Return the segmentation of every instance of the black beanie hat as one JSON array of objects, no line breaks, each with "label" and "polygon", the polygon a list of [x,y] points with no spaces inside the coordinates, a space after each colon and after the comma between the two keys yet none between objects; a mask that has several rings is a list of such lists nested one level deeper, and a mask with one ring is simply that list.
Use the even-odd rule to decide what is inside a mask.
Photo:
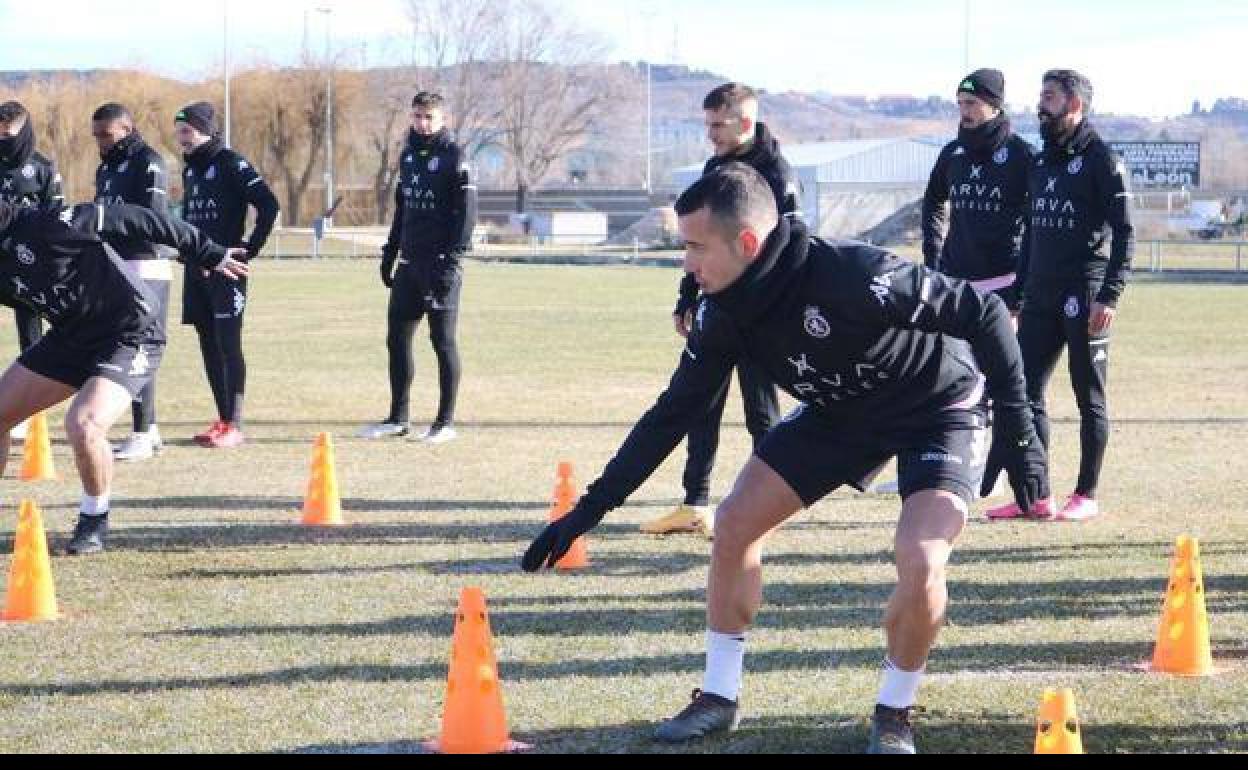
[{"label": "black beanie hat", "polygon": [[998,70],[985,68],[979,69],[962,79],[957,89],[957,93],[968,93],[973,95],[997,109],[1001,109],[1004,103],[1005,93],[1005,84],[1004,75]]},{"label": "black beanie hat", "polygon": [[186,123],[205,135],[214,137],[218,132],[215,119],[215,108],[207,102],[198,102],[185,107],[176,114],[175,121]]}]

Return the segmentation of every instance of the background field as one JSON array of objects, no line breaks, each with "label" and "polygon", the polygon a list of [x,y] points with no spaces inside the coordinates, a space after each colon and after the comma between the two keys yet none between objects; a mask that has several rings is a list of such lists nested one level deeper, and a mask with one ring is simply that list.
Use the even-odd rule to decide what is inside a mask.
[{"label": "background field", "polygon": [[[591,540],[595,569],[580,577],[522,575],[517,558],[544,520],[558,460],[574,460],[580,485],[594,477],[666,381],[680,351],[668,318],[678,276],[672,269],[469,266],[461,330],[465,364],[459,441],[442,447],[357,441],[354,430],[386,413],[384,301],[373,261],[258,263],[248,320],[250,444],[239,451],[211,454],[187,441],[213,417],[193,337],[177,326],[161,374],[161,426],[171,445],[156,461],[119,469],[111,550],[97,559],[54,561],[59,597],[70,618],[44,627],[0,627],[0,751],[403,751],[438,732],[455,602],[463,585],[482,585],[488,596],[512,732],[546,751],[648,751],[652,724],[683,706],[701,678],[706,541],[642,537],[636,525],[678,501],[683,448]],[[921,700],[919,748],[932,752],[1030,752],[1038,696],[1048,686],[1075,687],[1089,751],[1248,751],[1248,337],[1244,287],[1150,285],[1130,289],[1114,344],[1111,405],[1116,418],[1103,495],[1108,516],[1086,525],[971,524],[950,573],[953,608]],[[893,577],[889,551],[896,500],[840,493],[793,521],[769,548],[765,607],[750,638],[743,731],[696,751],[859,751],[882,657],[879,620]],[[1196,681],[1157,678],[1131,669],[1151,654],[1173,541],[1182,532],[1201,537],[1219,677]],[[323,534],[295,527],[314,434],[333,430],[350,529]],[[0,481],[0,566],[7,571],[17,501],[28,494],[42,503],[54,547],[71,526],[79,493],[63,432],[54,421],[61,482],[30,486]],[[1076,471],[1074,407],[1064,375],[1053,384],[1056,488],[1068,493]],[[733,395],[713,491],[722,496],[746,456],[748,442]],[[421,332],[413,409],[426,420],[437,402],[433,357]],[[6,323],[0,345],[10,355],[16,334]]]}]

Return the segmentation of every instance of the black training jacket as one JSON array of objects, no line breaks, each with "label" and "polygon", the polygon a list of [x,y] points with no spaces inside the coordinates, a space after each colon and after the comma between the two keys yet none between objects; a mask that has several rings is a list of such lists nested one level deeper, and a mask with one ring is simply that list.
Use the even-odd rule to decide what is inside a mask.
[{"label": "black training jacket", "polygon": [[[278,201],[256,169],[243,157],[215,138],[186,157],[183,175],[184,191],[183,220],[201,229],[213,240],[228,247],[245,247],[252,258],[262,250],[273,228],[280,210]],[[257,214],[255,226],[250,236],[243,240],[249,207],[255,207]]]},{"label": "black training jacket", "polygon": [[444,130],[428,138],[411,131],[400,161],[400,173],[396,190],[394,217],[388,239],[383,249],[383,255],[389,260],[401,254],[403,258],[434,278],[433,272],[456,268],[460,254],[472,249],[472,236],[477,217],[477,189],[471,179],[471,173],[460,148]]},{"label": "black training jacket", "polygon": [[[142,206],[161,213],[167,213],[169,205],[167,173],[164,158],[146,143],[137,132],[115,144],[96,170],[96,203],[106,205],[122,203]],[[155,244],[145,241],[113,236],[106,240],[125,261],[153,260],[161,257],[160,250]]]}]

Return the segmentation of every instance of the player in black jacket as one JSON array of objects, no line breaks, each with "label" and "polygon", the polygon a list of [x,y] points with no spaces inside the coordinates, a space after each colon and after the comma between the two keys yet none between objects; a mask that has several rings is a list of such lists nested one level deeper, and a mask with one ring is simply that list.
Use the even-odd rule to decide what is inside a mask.
[{"label": "player in black jacket", "polygon": [[913,753],[909,716],[929,653],[946,609],[945,567],[973,496],[969,456],[983,382],[974,361],[986,376],[1001,436],[994,459],[1006,467],[1018,502],[1024,510],[1048,492],[1047,470],[1026,397],[1021,358],[1007,309],[997,297],[865,244],[808,239],[802,225],[778,217],[773,196],[762,178],[746,165],[730,164],[695,183],[676,204],[687,249],[685,270],[695,275],[703,292],[687,347],[670,384],[569,515],[543,530],[524,555],[523,567],[531,572],[554,564],[573,542],[637,489],[679,441],[740,358],[747,355],[804,405],[768,434],[717,511],[708,593],[707,678],[691,705],[655,733],[658,741],[680,742],[735,728],[744,654],[744,635],[762,601],[761,548],[768,533],[843,484],[862,489],[894,455],[899,459],[903,504],[895,541],[898,583],[886,616],[888,656],[870,747],[875,752]]},{"label": "player in black jacket", "polygon": [[37,209],[0,202],[0,302],[36,312],[50,323],[50,331],[0,376],[0,474],[7,460],[10,428],[31,416],[73,397],[65,424],[84,489],[79,521],[67,552],[74,554],[102,551],[107,528],[114,460],[107,439],[109,429],[151,379],[159,365],[165,344],[164,328],[157,318],[155,297],[100,240],[104,237],[134,238],[180,248],[198,269],[217,271],[229,280],[247,274],[242,251],[223,249],[194,228],[147,208],[125,205],[103,206],[88,204],[69,209]]},{"label": "player in black jacket", "polygon": [[[1028,181],[1035,154],[1029,144],[1013,133],[1008,115],[1004,112],[1005,82],[1001,71],[982,68],[964,77],[956,89],[960,115],[958,138],[944,147],[931,173],[922,208],[923,248],[925,266],[971,282],[978,290],[997,293],[1016,316],[1018,308],[1017,274],[1028,215]],[[982,470],[984,454],[980,451],[977,464]],[[987,429],[980,443],[987,444]],[[890,491],[877,486],[876,491]]]},{"label": "player in black jacket", "polygon": [[[703,104],[708,137],[714,148],[714,154],[704,167],[704,175],[728,163],[739,162],[754,168],[767,181],[783,217],[801,217],[797,181],[777,142],[765,124],[759,121],[759,101],[754,90],[742,84],[728,83],[714,88],[705,98]],[[718,447],[720,426],[727,397],[727,388],[705,410],[688,435],[686,467],[683,476],[684,502],[668,514],[642,525],[642,532],[652,534],[692,531],[710,535],[714,528],[709,506],[710,480]],[[747,359],[736,365],[746,425],[756,447],[779,417],[776,389],[761,370]],[[682,280],[673,319],[678,335],[688,337],[699,293],[697,283],[690,274]]]},{"label": "player in black jacket", "polygon": [[[92,116],[92,131],[102,160],[96,171],[96,204],[126,203],[146,207],[163,214],[169,211],[168,184],[165,162],[160,153],[146,143],[136,128],[133,114],[124,105],[109,103],[98,108]],[[173,276],[172,265],[162,247],[154,243],[134,239],[111,237],[106,240],[138,278],[146,283],[158,303],[156,313],[162,326],[167,326],[169,297]],[[115,459],[122,461],[137,461],[149,458],[163,446],[156,418],[156,384],[155,377],[139,395],[132,407],[133,432],[124,442],[115,447]]]},{"label": "player in black jacket", "polygon": [[[1081,466],[1075,491],[1055,516],[1064,520],[1084,520],[1099,515],[1096,493],[1110,432],[1106,395],[1110,335],[1120,297],[1124,291],[1134,250],[1134,231],[1130,218],[1126,168],[1087,122],[1093,91],[1088,78],[1071,70],[1053,70],[1045,74],[1038,109],[1045,149],[1034,162],[1030,182],[1031,217],[1029,243],[1022,266],[1023,300],[1019,332],[1029,394],[1041,443],[1049,447],[1050,428],[1043,394],[1063,348],[1067,349],[1070,376],[1081,418]],[[1013,518],[1021,513],[1008,505],[989,514],[995,518]]]},{"label": "player in black jacket", "polygon": [[[36,207],[59,208],[64,204],[61,176],[57,171],[54,163],[36,150],[36,139],[28,111],[21,103],[11,101],[0,105],[0,202]],[[34,346],[42,336],[42,323],[37,314],[23,307],[14,309],[20,347],[23,351]],[[13,437],[20,440],[25,436],[25,424],[13,430]]]},{"label": "player in black jacket", "polygon": [[408,435],[410,415],[410,389],[413,377],[412,338],[421,320],[428,316],[431,342],[438,360],[440,397],[437,415],[430,426],[416,439],[437,445],[457,438],[453,422],[461,371],[456,331],[462,282],[461,254],[471,249],[477,213],[477,193],[461,150],[446,130],[443,96],[422,91],[413,98],[408,143],[401,157],[394,217],[389,237],[382,251],[381,280],[390,291],[387,340],[391,396],[390,413],[383,422],[363,428],[359,436],[371,439]]},{"label": "player in black jacket", "polygon": [[[201,102],[187,106],[176,115],[177,139],[185,154],[183,219],[199,227],[220,243],[244,248],[251,259],[261,252],[279,214],[279,203],[256,169],[242,156],[225,146],[218,134],[213,107]],[[187,261],[183,293],[183,323],[196,327],[206,372],[216,403],[219,418],[208,430],[194,437],[197,443],[208,448],[231,448],[243,445],[242,420],[247,369],[242,348],[242,329],[247,300],[247,280],[231,281],[202,270]],[[243,240],[249,207],[258,213],[252,234]]]}]

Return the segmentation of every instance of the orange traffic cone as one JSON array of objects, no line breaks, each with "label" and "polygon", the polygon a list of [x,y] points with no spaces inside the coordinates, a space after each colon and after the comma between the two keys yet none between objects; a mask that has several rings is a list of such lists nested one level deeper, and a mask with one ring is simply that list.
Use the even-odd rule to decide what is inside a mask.
[{"label": "orange traffic cone", "polygon": [[1084,754],[1080,728],[1076,712],[1074,695],[1070,688],[1059,691],[1050,688],[1044,692],[1037,720],[1037,729],[1034,754]]},{"label": "orange traffic cone", "polygon": [[23,462],[20,472],[20,479],[27,482],[56,480],[57,476],[53,464],[50,437],[45,413],[41,412],[30,419],[27,434],[23,448]]},{"label": "orange traffic cone", "polygon": [[445,754],[492,754],[531,748],[510,740],[484,595],[480,588],[465,588],[462,592],[456,618],[440,739],[426,744],[427,748]]},{"label": "orange traffic cone", "polygon": [[4,609],[0,619],[6,622],[37,622],[57,619],[59,615],[46,537],[38,507],[32,501],[23,501],[20,506],[19,521],[16,533],[13,561],[11,565]]},{"label": "orange traffic cone", "polygon": [[327,527],[344,527],[338,483],[336,475],[332,436],[328,433],[320,433],[316,440],[310,478],[303,508],[302,524],[306,526]]},{"label": "orange traffic cone", "polygon": [[1190,677],[1206,676],[1214,673],[1212,658],[1202,570],[1198,540],[1184,535],[1178,539],[1171,569],[1171,575],[1151,667],[1151,671]]},{"label": "orange traffic cone", "polygon": [[[550,522],[558,521],[572,511],[576,502],[577,492],[573,479],[573,468],[571,462],[561,462],[558,466],[558,479],[554,492],[554,500],[548,516]],[[575,541],[567,553],[556,565],[558,571],[571,571],[589,568],[591,565],[586,538],[582,536]]]}]

